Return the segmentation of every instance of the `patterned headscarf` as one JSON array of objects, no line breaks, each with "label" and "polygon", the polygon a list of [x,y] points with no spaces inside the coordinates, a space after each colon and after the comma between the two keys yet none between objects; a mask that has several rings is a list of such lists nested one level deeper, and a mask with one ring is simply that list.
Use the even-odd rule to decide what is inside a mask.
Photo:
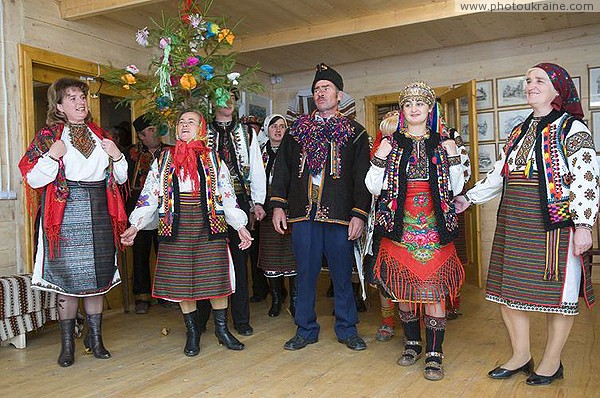
[{"label": "patterned headscarf", "polygon": [[553,109],[566,112],[578,118],[583,118],[584,116],[580,99],[574,84],[568,72],[561,66],[551,63],[541,63],[534,66],[533,68],[538,68],[543,70],[546,72],[554,87],[559,94],[552,102]]}]

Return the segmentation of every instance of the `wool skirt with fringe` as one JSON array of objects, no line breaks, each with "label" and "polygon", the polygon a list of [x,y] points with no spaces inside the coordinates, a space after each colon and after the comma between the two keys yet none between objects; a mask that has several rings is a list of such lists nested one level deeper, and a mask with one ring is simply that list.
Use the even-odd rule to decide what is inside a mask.
[{"label": "wool skirt with fringe", "polygon": [[[262,269],[265,275],[270,278],[282,276],[294,276],[297,274],[295,257],[292,246],[291,232],[283,235],[276,232],[272,222],[272,211],[268,211],[266,217],[260,222],[259,239],[259,252],[258,267]],[[292,226],[288,224],[288,229]]]},{"label": "wool skirt with fringe", "polygon": [[230,266],[229,254],[225,238],[210,240],[205,213],[199,197],[193,197],[189,194],[181,193],[180,198],[180,210],[177,233],[173,241],[161,242],[159,246],[153,289],[153,297],[177,302],[182,301],[225,297],[232,293],[233,270]]},{"label": "wool skirt with fringe", "polygon": [[60,233],[59,251],[51,259],[46,237],[40,224],[35,264],[31,287],[42,290],[51,291],[69,296],[84,297],[103,294],[121,282],[116,260],[116,250],[111,219],[108,210],[105,181],[91,182],[78,182],[68,181],[69,195],[66,201]]},{"label": "wool skirt with fringe", "polygon": [[374,270],[374,277],[383,294],[394,301],[410,303],[416,309],[424,304],[440,303],[444,306],[446,297],[454,303],[464,279],[464,269],[457,254],[454,244],[441,245],[436,223],[431,193],[428,182],[409,180],[404,208],[404,228],[401,241],[397,242],[387,238],[382,237]]},{"label": "wool skirt with fringe", "polygon": [[545,231],[540,204],[539,184],[537,174],[528,179],[521,173],[511,173],[508,177],[506,188],[499,208],[496,229],[492,249],[486,289],[486,299],[517,310],[574,315],[578,313],[578,299],[581,280],[584,276],[584,296],[588,305],[595,301],[589,275],[582,264],[581,257],[572,255],[573,228],[569,227]]}]

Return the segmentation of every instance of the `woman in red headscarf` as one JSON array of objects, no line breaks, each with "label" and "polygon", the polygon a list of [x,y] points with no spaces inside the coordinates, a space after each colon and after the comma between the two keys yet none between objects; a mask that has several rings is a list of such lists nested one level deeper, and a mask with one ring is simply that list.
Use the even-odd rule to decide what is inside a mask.
[{"label": "woman in red headscarf", "polygon": [[187,339],[184,352],[188,356],[196,356],[200,350],[200,327],[196,301],[210,299],[215,323],[215,333],[220,343],[234,350],[241,350],[245,347],[229,331],[227,325],[227,310],[228,297],[235,290],[233,268],[226,241],[227,225],[231,225],[239,234],[241,249],[248,249],[252,239],[246,227],[247,221],[246,213],[238,207],[228,169],[215,152],[206,146],[206,123],[202,115],[195,111],[183,111],[178,118],[176,146],[164,148],[158,159],[154,161],[134,210],[129,219],[131,226],[121,235],[123,244],[132,245],[137,232],[148,224],[158,214],[159,247],[153,289],[153,297],[180,303],[187,331]]},{"label": "woman in red headscarf", "polygon": [[[501,304],[501,312],[511,340],[513,355],[508,361],[489,372],[491,379],[506,379],[520,372],[528,374],[527,385],[544,385],[563,377],[563,366],[559,358],[577,313],[581,279],[583,282],[583,295],[589,307],[594,300],[589,272],[584,268],[581,255],[592,246],[592,228],[598,211],[598,168],[592,134],[581,120],[583,114],[579,98],[572,80],[566,70],[556,64],[542,63],[528,69],[526,77],[526,95],[533,112],[524,122],[515,127],[508,137],[501,157],[486,177],[464,195],[455,199],[457,211],[463,211],[472,203],[481,204],[502,193],[487,280],[486,299]],[[535,371],[530,349],[528,310],[547,313],[548,334],[545,352]]]}]

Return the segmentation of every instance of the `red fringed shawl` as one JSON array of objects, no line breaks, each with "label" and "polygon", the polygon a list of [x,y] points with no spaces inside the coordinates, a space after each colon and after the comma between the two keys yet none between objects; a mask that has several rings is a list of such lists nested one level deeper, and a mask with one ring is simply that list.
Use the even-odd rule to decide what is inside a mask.
[{"label": "red fringed shawl", "polygon": [[[35,190],[26,184],[26,193],[28,209],[31,214],[39,209],[42,190],[45,190],[44,214],[42,215],[44,232],[48,240],[50,257],[54,258],[55,254],[60,253],[60,232],[67,198],[69,194],[63,162],[60,158],[58,172],[55,180],[44,187]],[[53,143],[60,139],[64,128],[64,124],[58,124],[50,127],[45,127],[37,132],[25,154],[19,162],[19,166],[23,179],[27,183],[27,176],[42,155],[48,152]],[[108,209],[112,224],[115,245],[121,249],[120,236],[127,226],[127,217],[124,207],[124,202],[114,177],[112,161],[107,169],[106,190]],[[90,121],[87,125],[95,135],[101,139],[108,138],[106,132]]]}]

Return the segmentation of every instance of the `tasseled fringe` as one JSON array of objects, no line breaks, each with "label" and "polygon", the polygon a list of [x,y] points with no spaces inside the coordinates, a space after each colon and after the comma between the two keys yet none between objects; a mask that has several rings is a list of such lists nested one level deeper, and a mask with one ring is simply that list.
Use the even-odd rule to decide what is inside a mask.
[{"label": "tasseled fringe", "polygon": [[122,244],[120,238],[121,233],[123,233],[127,227],[127,222],[125,221],[119,221],[113,224],[113,233],[115,247],[119,250],[124,252],[125,248]]},{"label": "tasseled fringe", "polygon": [[524,174],[527,178],[532,178],[533,176],[533,159],[530,158],[527,162],[525,169]]},{"label": "tasseled fringe", "polygon": [[465,275],[464,270],[456,253],[450,256],[438,269],[431,277],[424,281],[422,280],[383,248],[381,248],[376,262],[374,271],[377,279],[382,280],[381,275],[381,266],[384,261],[387,266],[387,272],[385,283],[395,300],[409,303],[411,307],[411,312],[416,313],[423,310],[423,305],[427,304],[431,304],[431,301],[423,301],[423,296],[428,297],[433,297],[436,302],[440,302],[445,312],[446,289],[451,304],[453,305],[464,281]]},{"label": "tasseled fringe", "polygon": [[560,230],[556,229],[555,230],[547,231],[546,234],[546,261],[544,275],[543,279],[546,281],[559,281],[559,257],[560,235]]},{"label": "tasseled fringe", "polygon": [[49,258],[53,259],[60,255],[60,242],[62,239],[60,235],[60,231],[61,227],[60,225],[53,225],[48,228],[44,228],[44,232],[46,236],[48,242]]}]

